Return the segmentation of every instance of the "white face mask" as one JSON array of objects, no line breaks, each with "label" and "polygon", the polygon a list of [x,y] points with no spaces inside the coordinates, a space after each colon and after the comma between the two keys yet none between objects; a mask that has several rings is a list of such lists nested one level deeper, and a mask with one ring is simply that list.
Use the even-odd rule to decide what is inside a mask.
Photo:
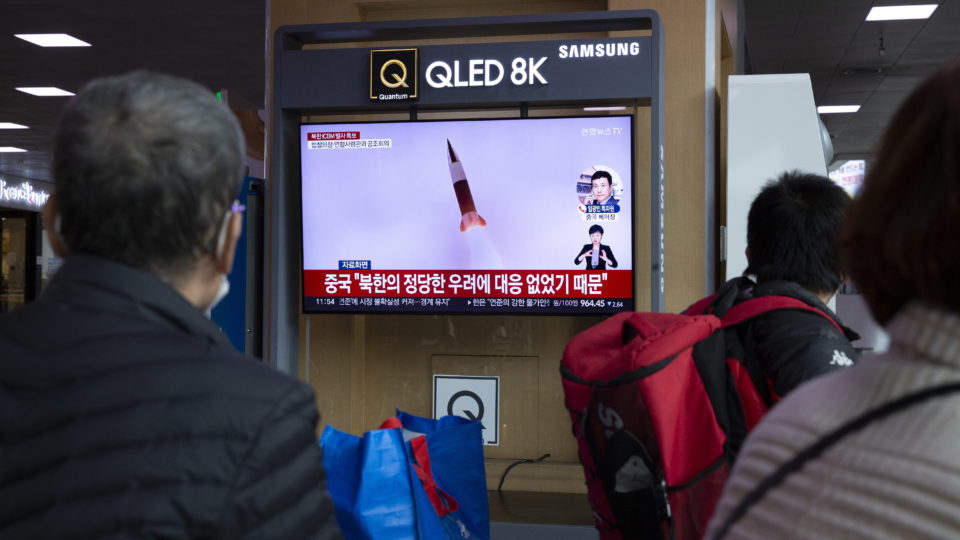
[{"label": "white face mask", "polygon": [[[235,201],[229,210],[225,213],[217,239],[217,243],[215,249],[215,255],[219,258],[222,254],[226,241],[227,230],[229,226],[231,216],[236,212],[241,211],[245,208],[236,201]],[[211,318],[213,309],[217,305],[228,295],[230,288],[230,284],[226,274],[221,274],[221,282],[217,292],[210,305],[204,312],[207,317]]]},{"label": "white face mask", "polygon": [[230,283],[226,275],[221,275],[221,282],[217,292],[209,307],[204,312],[207,318],[211,318],[213,309],[217,305],[228,295],[230,288]]}]

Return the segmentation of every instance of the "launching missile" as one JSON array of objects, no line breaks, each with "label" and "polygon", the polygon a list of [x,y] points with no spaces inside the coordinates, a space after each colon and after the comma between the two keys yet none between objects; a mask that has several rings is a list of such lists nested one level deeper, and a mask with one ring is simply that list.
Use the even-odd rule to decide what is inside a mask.
[{"label": "launching missile", "polygon": [[478,214],[462,164],[454,150],[449,140],[447,140],[448,148],[448,161],[452,182],[462,218],[460,224],[460,230],[465,231],[475,226],[486,226],[486,221]]}]

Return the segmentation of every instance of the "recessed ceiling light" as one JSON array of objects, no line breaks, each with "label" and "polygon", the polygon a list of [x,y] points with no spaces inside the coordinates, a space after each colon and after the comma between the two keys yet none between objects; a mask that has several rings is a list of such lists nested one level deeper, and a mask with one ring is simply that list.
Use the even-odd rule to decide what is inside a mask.
[{"label": "recessed ceiling light", "polygon": [[584,107],[583,110],[586,111],[615,111],[624,110],[626,106],[599,106],[597,107]]},{"label": "recessed ceiling light", "polygon": [[26,152],[27,150],[15,147],[7,146],[0,146],[0,153],[4,153],[4,152],[8,153],[15,152]]},{"label": "recessed ceiling light", "polygon": [[9,122],[0,122],[0,129],[28,129],[28,127],[23,125],[18,124]]},{"label": "recessed ceiling light", "polygon": [[61,33],[56,33],[52,34],[14,34],[17,37],[43,47],[88,47],[92,45],[67,34]]},{"label": "recessed ceiling light", "polygon": [[858,111],[861,105],[834,105],[832,106],[818,106],[817,109],[818,113],[822,114],[841,113],[854,113]]},{"label": "recessed ceiling light", "polygon": [[867,21],[906,20],[921,19],[925,19],[929,18],[939,5],[935,4],[923,4],[921,5],[906,5],[884,6],[876,6],[871,9],[866,18]]},{"label": "recessed ceiling light", "polygon": [[75,94],[64,90],[53,87],[17,87],[16,90],[37,96],[45,97],[52,96],[72,96]]}]

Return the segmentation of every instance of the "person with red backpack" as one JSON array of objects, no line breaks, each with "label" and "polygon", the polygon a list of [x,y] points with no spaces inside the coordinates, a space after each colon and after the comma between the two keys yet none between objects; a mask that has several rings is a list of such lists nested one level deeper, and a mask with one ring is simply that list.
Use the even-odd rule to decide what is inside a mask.
[{"label": "person with red backpack", "polygon": [[835,243],[849,195],[827,178],[790,171],[765,186],[752,205],[748,217],[747,275],[727,282],[715,294],[692,305],[682,314],[628,312],[615,315],[574,337],[566,346],[560,367],[566,406],[570,414],[597,528],[603,540],[642,538],[701,538],[733,462],[748,432],[779,398],[813,377],[852,365],[858,357],[850,341],[857,338],[825,304],[844,279]]},{"label": "person with red backpack", "polygon": [[776,309],[757,317],[751,323],[738,327],[738,335],[747,355],[753,355],[764,376],[771,404],[801,384],[819,375],[852,366],[857,361],[857,354],[851,343],[860,337],[844,325],[826,304],[844,281],[837,244],[837,236],[850,198],[844,190],[828,178],[792,170],[766,185],[754,200],[748,214],[746,256],[749,264],[743,275],[755,278],[738,278],[724,284],[718,292],[721,297],[730,287],[738,289],[734,305],[748,298],[775,296],[795,298],[817,310]]}]

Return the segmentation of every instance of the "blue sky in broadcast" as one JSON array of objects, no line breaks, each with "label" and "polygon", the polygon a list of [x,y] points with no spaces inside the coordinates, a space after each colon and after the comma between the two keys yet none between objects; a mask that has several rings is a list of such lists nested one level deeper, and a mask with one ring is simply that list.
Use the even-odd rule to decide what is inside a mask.
[{"label": "blue sky in broadcast", "polygon": [[[301,125],[304,269],[336,269],[340,260],[369,260],[373,270],[422,270],[493,269],[489,258],[476,257],[477,245],[496,252],[505,270],[576,270],[573,260],[583,245],[589,242],[588,227],[597,222],[604,228],[603,244],[610,245],[620,264],[618,270],[631,269],[632,201],[633,191],[630,116],[562,118]],[[587,222],[576,190],[581,173],[600,168],[612,171],[621,202],[619,213]],[[448,160],[447,139],[462,162],[476,208],[488,225],[460,232],[461,212],[454,192]],[[307,139],[309,133],[333,134],[359,132],[359,141],[333,142],[323,134],[325,145]]]}]

